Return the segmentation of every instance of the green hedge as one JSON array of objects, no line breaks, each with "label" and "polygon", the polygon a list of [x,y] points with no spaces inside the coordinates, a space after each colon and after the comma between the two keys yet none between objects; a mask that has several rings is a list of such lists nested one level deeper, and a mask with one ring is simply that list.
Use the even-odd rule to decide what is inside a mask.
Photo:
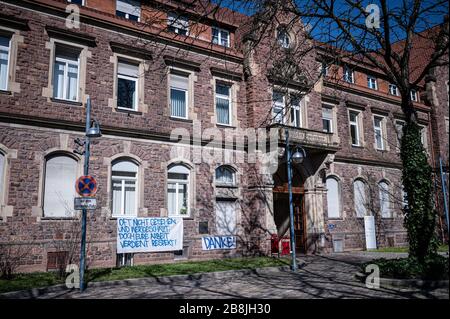
[{"label": "green hedge", "polygon": [[429,258],[422,264],[411,258],[406,258],[388,259],[382,258],[373,260],[362,265],[362,270],[364,274],[366,266],[370,264],[375,264],[379,266],[380,272],[380,276],[385,278],[408,279],[439,280],[449,280],[449,258],[444,256],[436,255],[436,256]]}]

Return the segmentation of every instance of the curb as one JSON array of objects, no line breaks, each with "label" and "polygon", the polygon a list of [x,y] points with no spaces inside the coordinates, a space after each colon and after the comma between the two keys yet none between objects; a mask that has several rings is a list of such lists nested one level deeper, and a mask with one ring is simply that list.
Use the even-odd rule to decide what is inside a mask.
[{"label": "curb", "polygon": [[[380,287],[387,288],[411,288],[428,289],[445,288],[449,288],[449,280],[433,280],[411,279],[402,279],[384,278],[380,278]],[[367,276],[368,275],[358,272],[355,275],[356,278],[362,282],[364,282]]]},{"label": "curb", "polygon": [[[97,287],[119,286],[138,285],[142,285],[154,283],[167,284],[183,281],[195,281],[213,279],[231,279],[253,274],[258,275],[264,275],[269,273],[290,271],[290,266],[283,266],[279,267],[268,267],[252,269],[235,270],[231,270],[216,272],[211,272],[183,275],[179,275],[156,277],[133,278],[129,279],[108,281],[92,282],[88,283],[86,289]],[[52,286],[18,291],[7,292],[0,294],[0,299],[35,299],[45,294],[50,293],[77,291],[76,288],[68,289],[65,284],[61,284]],[[299,267],[305,265],[302,262]]]}]

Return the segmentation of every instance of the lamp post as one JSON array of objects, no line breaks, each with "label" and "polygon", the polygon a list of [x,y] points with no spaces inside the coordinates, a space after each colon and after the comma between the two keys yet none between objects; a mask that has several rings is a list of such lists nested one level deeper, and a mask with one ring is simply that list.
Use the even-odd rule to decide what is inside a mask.
[{"label": "lamp post", "polygon": [[296,148],[295,152],[291,155],[289,144],[289,130],[285,127],[286,145],[287,167],[288,186],[289,198],[290,220],[290,234],[291,256],[291,271],[297,271],[296,252],[295,233],[294,224],[294,220],[292,188],[292,181],[291,160],[295,164],[301,164],[306,156],[306,154],[303,148]]},{"label": "lamp post", "polygon": [[[86,117],[85,140],[83,144],[79,140],[75,140],[78,145],[84,145],[84,152],[74,151],[79,154],[84,154],[84,168],[83,175],[89,175],[90,142],[90,138],[100,137],[101,135],[100,127],[97,121],[95,119],[91,124],[91,106],[90,99],[89,96],[87,100],[86,111]],[[82,208],[82,226],[81,241],[80,264],[80,291],[83,292],[85,288],[84,276],[85,268],[85,261],[86,239],[86,228],[87,210]]]}]

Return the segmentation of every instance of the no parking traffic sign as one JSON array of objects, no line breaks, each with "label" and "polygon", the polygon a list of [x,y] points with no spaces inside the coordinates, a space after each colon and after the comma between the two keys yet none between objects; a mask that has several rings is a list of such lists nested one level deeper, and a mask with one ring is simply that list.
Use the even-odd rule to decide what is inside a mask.
[{"label": "no parking traffic sign", "polygon": [[75,184],[75,187],[78,194],[83,197],[91,197],[95,195],[97,191],[97,182],[92,176],[86,175],[78,178]]}]

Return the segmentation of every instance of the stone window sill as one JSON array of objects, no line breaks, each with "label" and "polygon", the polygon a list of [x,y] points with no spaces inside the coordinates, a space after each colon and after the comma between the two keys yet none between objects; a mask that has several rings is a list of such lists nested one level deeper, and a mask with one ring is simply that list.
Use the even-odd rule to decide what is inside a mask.
[{"label": "stone window sill", "polygon": [[67,100],[54,98],[50,98],[51,101],[55,103],[65,104],[77,106],[81,106],[84,105],[80,102]]},{"label": "stone window sill", "polygon": [[169,117],[170,120],[182,122],[189,123],[193,123],[193,120],[189,119],[182,118],[172,117],[173,116]]},{"label": "stone window sill", "polygon": [[74,217],[41,217],[40,220],[43,221],[55,221],[59,220],[63,221],[78,220],[78,218]]},{"label": "stone window sill", "polygon": [[0,90],[0,94],[7,95],[12,95],[12,92],[7,90]]},{"label": "stone window sill", "polygon": [[227,129],[225,128],[232,129],[236,129],[236,126],[224,124],[216,123],[216,126],[219,128],[223,128]]},{"label": "stone window sill", "polygon": [[120,108],[115,108],[115,111],[121,113],[127,113],[129,115],[137,115],[142,116],[143,113],[139,111],[131,110]]}]

